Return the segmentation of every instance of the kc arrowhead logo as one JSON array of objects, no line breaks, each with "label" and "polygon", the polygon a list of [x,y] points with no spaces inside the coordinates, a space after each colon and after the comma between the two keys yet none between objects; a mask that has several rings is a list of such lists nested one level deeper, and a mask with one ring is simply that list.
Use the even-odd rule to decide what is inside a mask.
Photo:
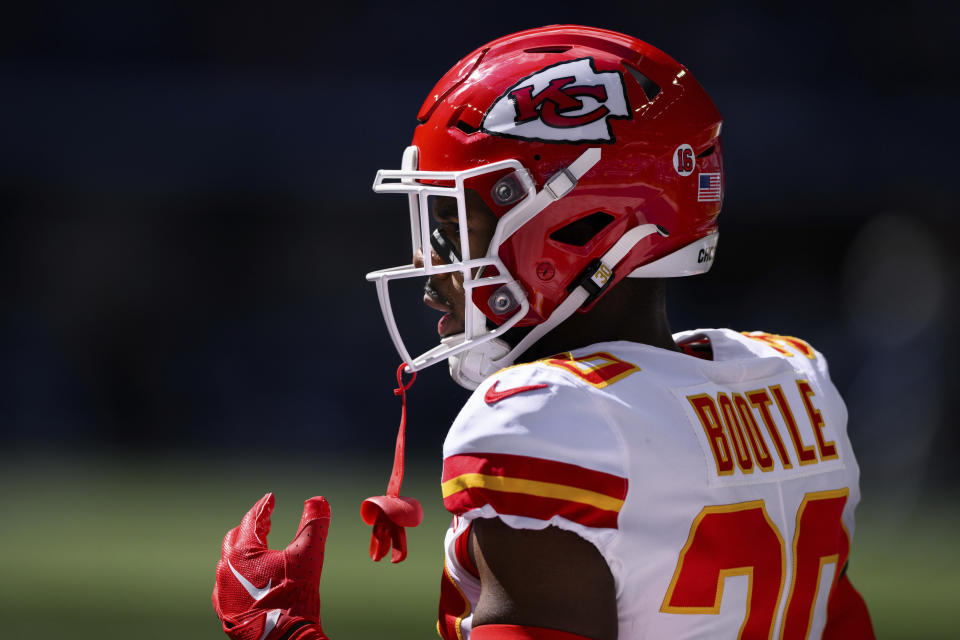
[{"label": "kc arrowhead logo", "polygon": [[630,119],[631,114],[622,75],[619,71],[597,72],[592,58],[583,58],[546,67],[515,84],[496,100],[485,115],[481,127],[484,132],[495,135],[548,142],[584,143],[611,142],[615,140],[609,121],[614,118]]}]

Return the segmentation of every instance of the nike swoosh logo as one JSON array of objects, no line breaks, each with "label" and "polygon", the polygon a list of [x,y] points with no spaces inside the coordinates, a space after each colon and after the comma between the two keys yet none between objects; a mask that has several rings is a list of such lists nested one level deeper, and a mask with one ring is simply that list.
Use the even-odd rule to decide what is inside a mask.
[{"label": "nike swoosh logo", "polygon": [[228,559],[228,565],[234,575],[241,584],[255,601],[258,601],[268,594],[272,585],[272,577],[264,588],[260,589],[256,587],[233,567]]},{"label": "nike swoosh logo", "polygon": [[484,396],[484,400],[489,406],[511,396],[528,391],[537,389],[546,388],[548,384],[541,384],[518,387],[498,391],[497,388],[499,381],[495,381],[493,385],[487,390]]},{"label": "nike swoosh logo", "polygon": [[280,609],[273,609],[268,612],[266,616],[263,632],[259,640],[265,640],[270,633],[277,625],[281,611]]}]

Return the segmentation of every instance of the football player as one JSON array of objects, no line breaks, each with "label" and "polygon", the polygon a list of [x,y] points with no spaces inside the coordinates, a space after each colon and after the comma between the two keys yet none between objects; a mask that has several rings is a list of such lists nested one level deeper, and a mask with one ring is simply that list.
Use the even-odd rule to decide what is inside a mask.
[{"label": "football player", "polygon": [[[705,273],[714,261],[724,189],[720,113],[687,68],[645,42],[611,31],[576,26],[554,26],[512,34],[480,47],[453,67],[429,94],[399,171],[379,171],[373,190],[409,196],[413,264],[373,272],[388,329],[409,373],[446,360],[455,381],[475,391],[448,432],[443,453],[442,493],[453,521],[446,535],[438,630],[445,640],[620,638],[872,638],[870,615],[846,574],[859,494],[857,465],[846,431],[846,411],[821,354],[803,340],[769,333],[702,329],[671,334],[665,308],[665,278]],[[272,500],[268,495],[227,535],[213,599],[228,634],[235,638],[323,638],[315,604],[328,511],[321,499],[309,500],[294,548],[270,553],[263,544]],[[412,356],[393,316],[389,283],[411,277],[426,278],[424,303],[442,312],[437,346]],[[393,544],[395,561],[405,554],[403,527],[416,523],[418,506],[398,495],[399,481],[364,516],[375,524],[374,555],[381,558]]]}]

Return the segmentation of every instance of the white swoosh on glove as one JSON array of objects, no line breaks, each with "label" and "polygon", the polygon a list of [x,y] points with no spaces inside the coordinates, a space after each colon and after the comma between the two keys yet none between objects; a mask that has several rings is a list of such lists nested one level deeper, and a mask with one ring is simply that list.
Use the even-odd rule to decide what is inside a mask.
[{"label": "white swoosh on glove", "polygon": [[272,584],[272,577],[265,587],[261,589],[257,588],[233,567],[228,559],[228,565],[234,575],[241,584],[255,601],[259,601],[261,599],[270,591]]},{"label": "white swoosh on glove", "polygon": [[280,608],[268,611],[265,621],[263,632],[259,640],[265,640],[269,634],[275,627],[278,621],[281,612]]}]

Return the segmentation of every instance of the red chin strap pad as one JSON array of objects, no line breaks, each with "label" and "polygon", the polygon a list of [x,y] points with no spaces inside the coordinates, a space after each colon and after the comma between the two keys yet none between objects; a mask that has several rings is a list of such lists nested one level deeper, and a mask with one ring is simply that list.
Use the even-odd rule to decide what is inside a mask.
[{"label": "red chin strap pad", "polygon": [[586,636],[547,628],[513,625],[492,624],[477,627],[471,630],[471,640],[591,640]]}]

